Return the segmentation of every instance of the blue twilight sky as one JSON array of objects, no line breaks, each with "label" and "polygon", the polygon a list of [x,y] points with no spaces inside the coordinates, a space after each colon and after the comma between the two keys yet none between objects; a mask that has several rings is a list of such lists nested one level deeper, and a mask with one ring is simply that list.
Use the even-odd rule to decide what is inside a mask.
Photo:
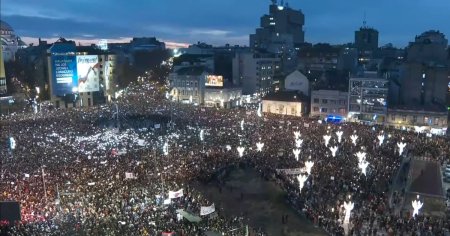
[{"label": "blue twilight sky", "polygon": [[[268,12],[269,0],[0,0],[1,19],[9,23],[21,37],[30,42],[38,37],[47,38],[65,37],[74,39],[95,40],[103,38],[114,40],[126,40],[134,36],[154,36],[167,42],[190,43],[201,41],[221,46],[226,43],[248,45],[248,36],[259,24],[259,17]],[[392,42],[395,46],[403,47],[417,35],[429,29],[439,30],[450,37],[450,0],[289,0],[290,7],[302,10],[305,15],[306,41],[315,43],[319,42],[340,43],[352,42],[354,38],[354,31],[360,27],[366,11],[368,25],[380,31],[380,45]]]}]

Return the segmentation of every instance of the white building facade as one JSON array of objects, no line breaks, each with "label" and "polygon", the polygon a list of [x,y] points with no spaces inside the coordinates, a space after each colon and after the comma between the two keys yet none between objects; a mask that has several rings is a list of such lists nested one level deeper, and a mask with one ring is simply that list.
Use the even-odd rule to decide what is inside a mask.
[{"label": "white building facade", "polygon": [[284,83],[286,92],[287,91],[295,91],[300,92],[308,97],[310,93],[310,86],[308,78],[298,70],[295,70],[285,78],[285,83]]},{"label": "white building facade", "polygon": [[210,74],[203,69],[199,67],[194,68],[183,68],[173,73],[169,74],[169,79],[171,90],[170,94],[173,101],[189,104],[195,104],[200,105],[204,104],[205,92],[205,85],[206,77]]}]

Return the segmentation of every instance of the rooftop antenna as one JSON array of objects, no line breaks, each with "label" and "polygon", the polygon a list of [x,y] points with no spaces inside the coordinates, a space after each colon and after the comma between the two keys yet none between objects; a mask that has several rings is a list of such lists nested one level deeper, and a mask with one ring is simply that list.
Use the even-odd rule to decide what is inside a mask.
[{"label": "rooftop antenna", "polygon": [[367,24],[366,17],[366,11],[364,11],[364,17],[363,22],[363,26],[365,29]]}]

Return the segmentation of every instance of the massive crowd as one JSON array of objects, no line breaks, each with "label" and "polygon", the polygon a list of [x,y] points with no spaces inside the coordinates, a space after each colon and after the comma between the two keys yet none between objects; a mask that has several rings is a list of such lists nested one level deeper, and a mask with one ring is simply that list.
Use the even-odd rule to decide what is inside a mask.
[{"label": "massive crowd", "polygon": [[[224,235],[245,235],[248,231],[245,217],[226,218],[219,207],[214,214],[201,217],[200,223],[181,219],[177,210],[181,209],[193,215],[199,215],[201,206],[210,206],[213,202],[191,186],[192,181],[208,181],[219,169],[240,163],[245,163],[255,168],[266,178],[277,182],[288,193],[290,205],[331,235],[344,235],[342,203],[350,196],[355,205],[351,215],[348,234],[354,235],[442,235],[450,229],[449,216],[410,216],[396,212],[396,204],[389,204],[392,193],[392,183],[402,163],[396,144],[400,141],[408,143],[404,157],[426,156],[442,163],[449,161],[450,145],[448,139],[441,137],[428,138],[422,135],[380,127],[346,123],[337,125],[325,124],[306,118],[271,115],[257,116],[255,110],[241,109],[230,110],[200,107],[169,102],[157,84],[132,84],[116,104],[80,109],[64,110],[50,109],[34,114],[13,114],[0,120],[1,164],[0,201],[11,200],[20,202],[23,220],[8,228],[10,235],[158,235],[164,232],[175,232],[179,235],[204,235],[208,232],[218,232]],[[312,172],[301,192],[295,176],[276,171],[280,169],[303,168],[306,160],[314,161]],[[361,174],[355,153],[362,150],[367,153],[367,160],[370,164],[366,176]],[[293,131],[299,131],[303,140],[299,161],[291,153],[295,146]],[[337,157],[332,157],[322,138],[326,133],[332,136],[329,146],[338,146]],[[184,196],[172,199],[171,204],[163,203],[168,197],[168,191],[176,191],[183,188]],[[155,117],[167,117],[143,122],[129,117]],[[8,137],[14,137],[17,147],[13,150],[9,149]],[[386,141],[380,146],[376,137],[382,133],[386,135]],[[339,143],[335,134],[339,130],[343,131],[343,141]],[[354,134],[358,135],[357,145],[353,145],[349,137]],[[256,142],[265,143],[262,152],[256,150]],[[241,158],[237,150],[238,146],[246,148]],[[200,130],[204,130],[204,141],[199,138]],[[132,173],[133,178],[126,178],[126,173]],[[163,149],[167,142],[167,154]]]}]

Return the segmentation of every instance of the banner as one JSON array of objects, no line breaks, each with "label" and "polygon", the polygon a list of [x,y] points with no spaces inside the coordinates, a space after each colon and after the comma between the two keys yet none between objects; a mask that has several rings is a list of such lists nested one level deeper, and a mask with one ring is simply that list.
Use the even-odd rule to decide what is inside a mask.
[{"label": "banner", "polygon": [[298,175],[304,172],[306,172],[306,169],[304,168],[297,168],[293,169],[276,169],[277,173],[283,173],[287,175]]},{"label": "banner", "polygon": [[169,198],[171,199],[178,198],[183,196],[183,189],[181,189],[177,191],[169,191]]},{"label": "banner", "polygon": [[137,178],[134,174],[129,172],[125,172],[125,179],[137,179]]},{"label": "banner", "polygon": [[171,200],[172,199],[168,198],[164,200],[163,204],[166,205],[170,205],[171,204]]},{"label": "banner", "polygon": [[215,207],[214,203],[210,206],[202,206],[200,211],[200,215],[202,216],[204,215],[208,215],[214,212],[215,212]]},{"label": "banner", "polygon": [[77,61],[78,88],[78,92],[90,92],[99,91],[100,66],[97,55],[80,55],[76,57]]}]

